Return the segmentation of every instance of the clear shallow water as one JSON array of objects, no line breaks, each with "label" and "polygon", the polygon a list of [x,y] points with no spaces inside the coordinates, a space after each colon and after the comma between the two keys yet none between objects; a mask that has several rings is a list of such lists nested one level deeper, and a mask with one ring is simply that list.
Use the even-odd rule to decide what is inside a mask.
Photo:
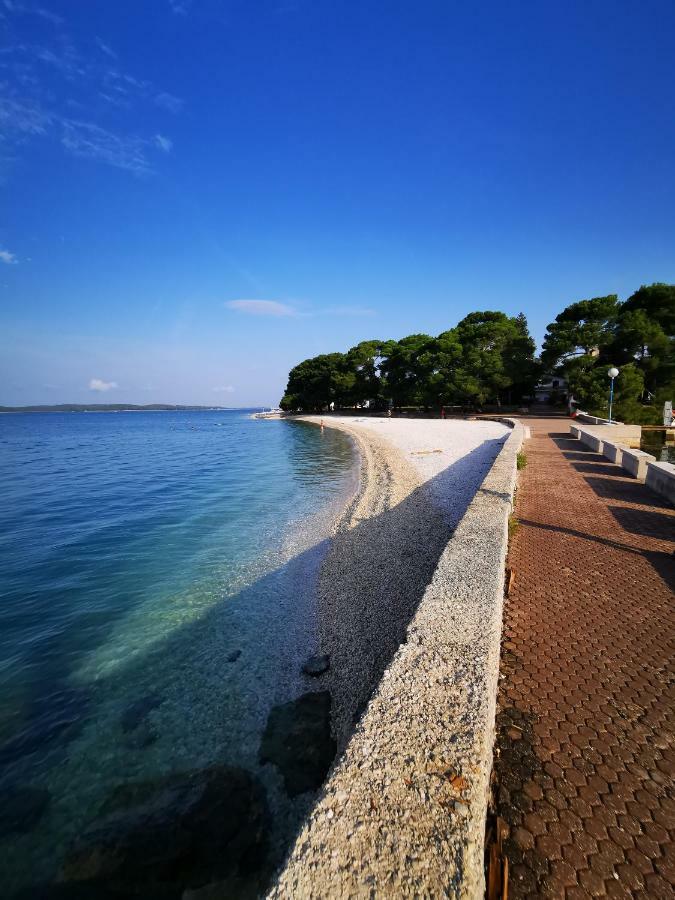
[{"label": "clear shallow water", "polygon": [[[68,844],[96,814],[103,800],[121,783],[221,761],[255,769],[260,734],[271,706],[306,691],[298,664],[316,641],[312,590],[331,521],[355,485],[355,455],[349,440],[337,431],[281,421],[258,421],[241,412],[210,412],[4,415],[0,417],[0,696],[0,787],[29,785],[49,790],[50,802],[34,828],[0,837],[0,855],[6,886],[51,878]],[[279,840],[302,812],[303,801],[285,803],[276,774],[267,765],[264,774]],[[136,704],[138,724],[124,731],[131,704]]]}]

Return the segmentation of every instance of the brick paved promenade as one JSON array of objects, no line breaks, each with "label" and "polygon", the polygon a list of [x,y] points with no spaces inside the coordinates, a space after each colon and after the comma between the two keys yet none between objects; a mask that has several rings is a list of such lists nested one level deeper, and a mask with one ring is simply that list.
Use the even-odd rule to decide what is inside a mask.
[{"label": "brick paved promenade", "polygon": [[673,602],[675,511],[654,493],[569,436],[569,419],[524,419],[534,432],[525,447],[528,463],[521,475],[516,511],[519,522],[508,559],[516,577],[506,602],[498,716],[498,754],[496,761],[499,813],[511,827],[506,849],[510,866],[509,897],[582,897],[595,896],[669,898],[675,897],[675,739],[675,686],[674,682],[675,610]]}]

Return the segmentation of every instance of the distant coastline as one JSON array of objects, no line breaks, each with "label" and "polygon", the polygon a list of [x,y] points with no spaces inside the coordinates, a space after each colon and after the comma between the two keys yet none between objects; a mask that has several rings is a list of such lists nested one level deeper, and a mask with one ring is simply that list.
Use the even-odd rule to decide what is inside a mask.
[{"label": "distant coastline", "polygon": [[[143,412],[152,411],[191,411],[214,410],[234,410],[238,407],[155,404],[146,405],[124,404],[59,404],[55,405],[40,405],[13,407],[7,406],[0,406],[0,413],[56,412],[120,412],[139,411]],[[250,407],[243,407],[240,409],[247,409]]]}]

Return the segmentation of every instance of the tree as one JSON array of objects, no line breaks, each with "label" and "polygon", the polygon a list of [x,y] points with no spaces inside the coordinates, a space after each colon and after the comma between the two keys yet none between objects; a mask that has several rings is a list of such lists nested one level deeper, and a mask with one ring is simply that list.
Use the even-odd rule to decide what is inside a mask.
[{"label": "tree", "polygon": [[628,298],[622,306],[622,314],[636,310],[641,310],[645,312],[651,321],[659,325],[667,335],[671,336],[675,335],[675,284],[655,283],[648,286],[642,286]]},{"label": "tree", "polygon": [[675,285],[655,284],[648,286],[643,286],[622,305],[616,331],[614,358],[619,362],[635,362],[644,375],[644,388],[651,395],[675,382]]},{"label": "tree", "polygon": [[451,329],[430,340],[420,348],[417,357],[417,370],[421,380],[420,391],[423,404],[426,408],[450,404],[458,398],[458,373],[461,362],[462,348],[455,330]]},{"label": "tree", "polygon": [[508,317],[503,312],[485,311],[468,314],[457,326],[455,331],[462,348],[461,364],[457,372],[457,386],[462,397],[480,405],[488,401],[500,402],[508,399],[508,393],[517,385],[530,388],[536,372],[534,360],[535,345],[529,334],[524,314],[517,318]]},{"label": "tree", "polygon": [[[634,422],[642,420],[639,399],[643,386],[643,374],[633,362],[620,367],[619,375],[615,380],[614,391],[613,418]],[[579,393],[591,413],[603,417],[608,416],[610,384],[607,366],[598,364],[591,370],[586,372]]]},{"label": "tree", "polygon": [[509,403],[531,396],[538,379],[540,371],[540,364],[535,358],[536,345],[530,334],[527,319],[524,313],[520,313],[515,318],[510,320],[513,325],[513,336],[506,345],[503,351],[505,366],[505,371],[510,381],[510,385],[507,389]]},{"label": "tree", "polygon": [[487,402],[516,402],[531,393],[541,368],[565,375],[570,391],[588,408],[606,412],[608,388],[607,369],[616,363],[622,371],[616,385],[616,413],[634,421],[654,420],[655,406],[640,405],[640,400],[655,396],[654,405],[671,398],[675,385],[675,285],[657,283],[639,288],[623,305],[614,294],[575,302],[566,307],[547,328],[541,360],[535,360],[535,348],[524,313],[512,318],[499,311],[473,312],[455,326],[437,336],[413,334],[396,341],[362,341],[346,353],[325,354],[305,360],[292,369],[281,407],[289,410],[320,411],[333,402],[337,407],[359,405],[371,400],[380,405],[390,398],[397,407],[422,405],[426,408],[455,403],[481,405]]},{"label": "tree", "polygon": [[346,357],[347,364],[354,377],[354,383],[351,393],[351,400],[355,405],[362,404],[367,401],[374,401],[377,405],[382,399],[382,386],[379,369],[383,354],[382,350],[384,342],[377,340],[370,340],[361,342],[347,352]]},{"label": "tree", "polygon": [[613,294],[573,303],[564,309],[548,327],[544,340],[541,357],[543,365],[547,370],[552,371],[561,366],[564,368],[567,361],[573,357],[598,355],[614,340],[614,330],[619,313],[620,306],[617,296]]},{"label": "tree", "polygon": [[420,376],[424,374],[426,361],[424,353],[433,339],[427,334],[414,334],[397,341],[386,342],[381,348],[383,357],[381,371],[385,379],[386,391],[396,407],[418,405],[423,402],[423,394]]},{"label": "tree", "polygon": [[355,376],[349,367],[345,354],[339,353],[330,353],[305,360],[290,370],[287,388],[280,404],[282,409],[287,410],[320,411],[330,403],[335,402],[336,406],[344,405],[349,398],[354,386]]}]

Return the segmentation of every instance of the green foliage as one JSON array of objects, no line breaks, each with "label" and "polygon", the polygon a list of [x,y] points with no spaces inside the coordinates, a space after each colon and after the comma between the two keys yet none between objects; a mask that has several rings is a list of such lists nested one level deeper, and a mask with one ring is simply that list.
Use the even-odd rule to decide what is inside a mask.
[{"label": "green foliage", "polygon": [[622,312],[631,312],[637,310],[645,311],[651,321],[661,326],[665,333],[671,336],[675,334],[675,284],[655,283],[648,286],[642,286],[622,305]]},{"label": "green foliage", "polygon": [[336,407],[369,404],[381,409],[390,402],[396,407],[419,406],[429,409],[447,405],[478,405],[488,402],[515,402],[532,390],[537,376],[537,364],[534,358],[535,347],[529,332],[524,314],[512,319],[500,312],[471,313],[455,327],[435,337],[425,334],[414,334],[397,341],[370,340],[359,343],[345,354],[327,354],[303,361],[291,370],[281,407],[287,410],[320,411],[333,402]]},{"label": "green foliage", "polygon": [[325,405],[333,402],[338,406],[345,405],[351,395],[356,381],[356,375],[349,366],[345,354],[334,353],[320,355],[302,362],[291,370],[286,391],[280,405],[283,410],[301,409],[308,411],[321,411]]},{"label": "green foliage", "polygon": [[518,451],[516,459],[516,465],[518,470],[521,470],[525,468],[527,464],[527,457],[524,451]]},{"label": "green foliage", "polygon": [[383,341],[373,340],[362,342],[350,349],[346,355],[347,368],[354,373],[354,383],[350,392],[350,398],[353,404],[362,404],[366,401],[373,400],[377,401],[381,400],[381,384],[378,367],[382,354]]},{"label": "green foliage", "polygon": [[[613,419],[634,422],[639,413],[640,405],[639,398],[642,392],[644,379],[642,373],[634,362],[621,367],[619,376],[615,379],[613,409],[612,414]],[[609,402],[610,380],[607,374],[607,366],[597,366],[588,373],[587,387],[587,396],[593,399],[589,401],[589,412],[602,417],[607,417],[609,410]]]},{"label": "green foliage", "polygon": [[565,308],[548,327],[542,350],[542,362],[548,370],[552,370],[571,358],[579,356],[590,356],[595,352],[600,352],[613,340],[613,329],[619,314],[620,304],[615,294],[586,300],[578,301]]},{"label": "green foliage", "polygon": [[614,294],[571,303],[548,327],[540,360],[535,359],[535,347],[523,313],[513,318],[496,311],[471,312],[454,327],[436,336],[413,334],[398,340],[371,340],[361,342],[346,353],[325,354],[303,361],[292,369],[281,407],[287,410],[322,411],[332,403],[337,407],[369,405],[376,408],[412,406],[433,409],[454,404],[475,408],[487,403],[518,403],[530,395],[542,372],[563,375],[574,398],[590,412],[607,416],[609,391],[608,367],[616,365],[621,372],[615,382],[614,417],[632,422],[660,422],[663,400],[672,399],[675,387],[675,285],[657,283],[642,287],[622,304]]},{"label": "green foliage", "polygon": [[630,422],[641,423],[660,421],[662,403],[656,399],[665,389],[671,399],[675,376],[675,285],[657,284],[642,287],[622,304],[614,295],[573,303],[560,313],[548,327],[542,351],[542,362],[547,370],[566,377],[569,390],[583,407],[598,415],[606,416],[608,412],[609,386],[607,369],[614,364],[621,370],[615,382],[613,417]]},{"label": "green foliage", "polygon": [[418,405],[423,404],[425,391],[423,381],[429,374],[428,369],[429,361],[428,350],[433,338],[424,334],[416,334],[404,338],[397,342],[388,342],[385,348],[386,355],[381,364],[381,370],[386,386],[386,392],[396,407]]},{"label": "green foliage", "polygon": [[458,387],[466,399],[478,404],[517,399],[530,391],[536,379],[536,365],[534,359],[535,345],[529,333],[525,316],[521,314],[515,318],[507,317],[504,313],[487,311],[469,314],[457,325],[456,332],[462,351],[462,366]]},{"label": "green foliage", "polygon": [[650,286],[643,286],[623,304],[617,326],[614,345],[615,356],[618,362],[635,360],[644,375],[644,390],[652,395],[675,380],[675,285],[657,283]]}]

